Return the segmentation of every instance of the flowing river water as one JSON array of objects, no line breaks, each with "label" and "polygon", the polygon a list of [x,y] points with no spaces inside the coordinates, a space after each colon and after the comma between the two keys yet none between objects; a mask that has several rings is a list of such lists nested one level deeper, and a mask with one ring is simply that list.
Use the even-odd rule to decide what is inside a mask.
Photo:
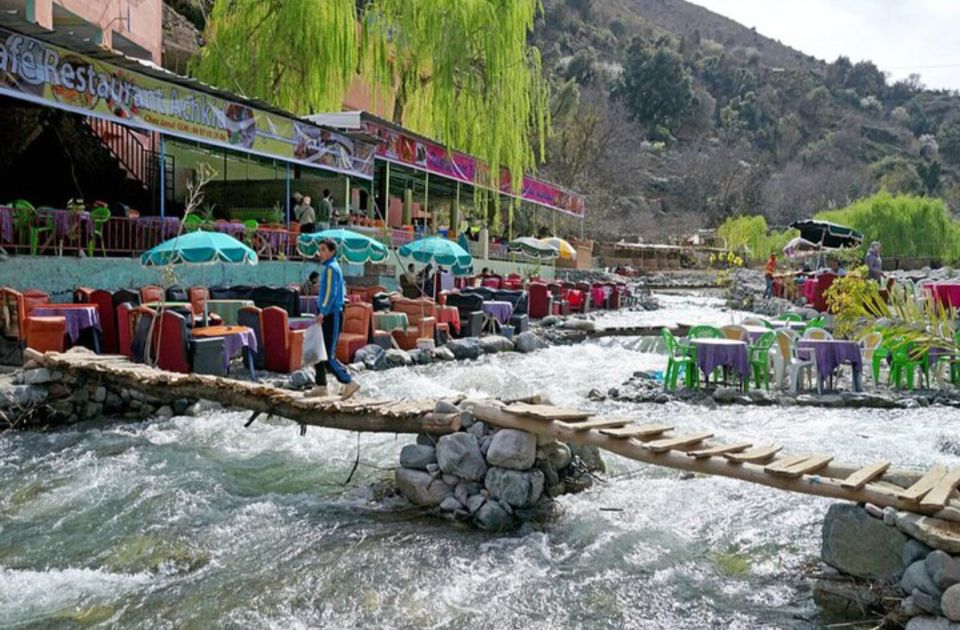
[{"label": "flowing river water", "polygon": [[[802,572],[818,560],[821,521],[830,501],[720,478],[693,477],[607,455],[608,480],[581,494],[559,498],[560,515],[542,533],[490,535],[442,522],[412,510],[370,501],[364,483],[388,476],[402,446],[414,438],[312,429],[302,438],[293,423],[259,422],[244,430],[245,413],[220,412],[139,423],[97,421],[51,432],[23,432],[0,435],[0,627],[269,628],[822,628],[829,622],[818,615]],[[520,354],[488,356],[474,363],[436,365],[362,375],[366,391],[378,395],[439,395],[462,392],[512,397],[541,392],[557,403],[674,424],[679,429],[712,429],[718,436],[782,442],[795,451],[836,453],[851,464],[886,459],[907,467],[957,463],[944,446],[956,438],[957,412],[934,408],[906,411],[728,407],[712,410],[682,404],[642,405],[589,401],[587,392],[619,385],[638,369],[663,369],[664,357],[639,351],[638,339],[616,338]],[[709,298],[662,296],[664,311],[610,314],[603,321],[619,324],[728,322],[740,318]],[[343,486],[359,449],[361,463],[349,485]]]}]

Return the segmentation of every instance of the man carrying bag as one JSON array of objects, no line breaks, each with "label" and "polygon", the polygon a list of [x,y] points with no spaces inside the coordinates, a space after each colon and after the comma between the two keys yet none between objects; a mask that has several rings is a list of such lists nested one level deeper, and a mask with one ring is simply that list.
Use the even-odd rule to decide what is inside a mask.
[{"label": "man carrying bag", "polygon": [[319,243],[318,256],[322,263],[320,278],[316,323],[321,326],[327,355],[326,360],[318,362],[315,367],[316,375],[316,387],[307,394],[311,396],[328,396],[326,373],[328,369],[343,386],[341,398],[345,400],[354,395],[360,387],[352,378],[344,366],[337,361],[336,356],[337,341],[341,330],[342,314],[346,296],[345,285],[341,269],[336,260],[337,245],[332,239],[326,238]]}]

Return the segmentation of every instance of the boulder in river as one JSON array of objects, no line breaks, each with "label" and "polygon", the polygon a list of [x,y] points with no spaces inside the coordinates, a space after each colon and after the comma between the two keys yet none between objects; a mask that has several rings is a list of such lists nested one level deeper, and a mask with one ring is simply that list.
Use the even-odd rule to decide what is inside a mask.
[{"label": "boulder in river", "polygon": [[960,523],[953,522],[908,512],[897,512],[896,527],[904,533],[934,548],[943,550],[952,554],[960,554]]},{"label": "boulder in river", "polygon": [[519,334],[514,337],[514,345],[517,352],[524,353],[530,353],[547,347],[547,343],[544,341],[532,331],[526,331]]},{"label": "boulder in river", "polygon": [[437,460],[441,471],[469,480],[483,480],[487,472],[487,466],[479,447],[479,443],[476,436],[469,433],[459,432],[440,437],[436,448]]},{"label": "boulder in river", "polygon": [[480,340],[475,337],[469,337],[461,339],[454,339],[447,342],[446,347],[453,355],[456,360],[477,359],[482,355],[482,348]]},{"label": "boulder in river", "polygon": [[487,461],[490,465],[517,470],[526,470],[533,466],[536,456],[537,439],[534,434],[523,431],[511,429],[502,429],[494,434],[492,441],[486,454]]},{"label": "boulder in river", "polygon": [[385,358],[388,367],[402,367],[411,365],[413,362],[410,356],[406,351],[399,349],[392,348],[385,351]]},{"label": "boulder in river", "polygon": [[822,528],[821,558],[824,562],[846,574],[868,579],[887,579],[901,575],[905,568],[902,562],[903,550],[908,538],[895,529],[887,526],[880,520],[870,517],[863,508],[854,504],[832,504],[826,514]]},{"label": "boulder in river", "polygon": [[513,518],[497,501],[485,501],[475,515],[474,521],[478,528],[485,531],[503,531],[513,527]]},{"label": "boulder in river", "polygon": [[899,583],[901,588],[907,593],[911,593],[916,590],[921,591],[929,595],[939,597],[941,592],[934,583],[926,568],[925,561],[916,561],[906,569]]},{"label": "boulder in river", "polygon": [[952,556],[941,550],[935,550],[926,556],[925,561],[926,569],[937,588],[942,591],[956,584],[960,583],[960,560]]},{"label": "boulder in river", "polygon": [[370,370],[381,370],[387,368],[387,361],[384,349],[376,344],[370,344],[358,350],[355,355],[355,361],[361,362]]},{"label": "boulder in river", "polygon": [[544,476],[540,470],[520,471],[496,467],[491,467],[486,475],[485,486],[492,496],[502,500],[513,507],[527,507],[533,505],[542,495],[544,483]]},{"label": "boulder in river", "polygon": [[480,341],[483,352],[490,354],[502,352],[510,352],[514,350],[514,343],[505,337],[497,335],[493,335],[489,336],[481,337]]},{"label": "boulder in river", "polygon": [[946,589],[942,596],[940,603],[941,610],[946,618],[952,621],[960,621],[960,584],[956,584]]},{"label": "boulder in river", "polygon": [[439,505],[448,496],[452,494],[450,489],[440,478],[435,478],[426,472],[401,467],[397,469],[395,475],[397,487],[401,494],[416,505],[431,507]]},{"label": "boulder in river", "polygon": [[421,470],[425,470],[428,465],[437,462],[436,451],[433,446],[414,444],[410,444],[403,447],[400,454],[400,466],[407,468]]}]

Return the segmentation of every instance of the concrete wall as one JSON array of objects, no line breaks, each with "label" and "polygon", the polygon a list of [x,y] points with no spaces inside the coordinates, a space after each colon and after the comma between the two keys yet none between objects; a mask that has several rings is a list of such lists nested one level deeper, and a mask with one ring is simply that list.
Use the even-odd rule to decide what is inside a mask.
[{"label": "concrete wall", "polygon": [[[163,285],[160,268],[141,266],[136,259],[106,258],[42,257],[16,256],[0,262],[0,285],[21,290],[36,288],[51,294],[51,301],[66,302],[71,300],[72,292],[76,287],[100,288],[114,291],[123,288],[135,288],[151,284]],[[185,287],[200,285],[206,286],[255,285],[283,286],[304,281],[311,271],[319,268],[317,263],[297,261],[264,261],[255,266],[219,264],[175,267],[177,283]],[[525,274],[535,270],[533,266],[501,261],[484,261],[477,259],[474,264],[478,273],[484,266],[503,274],[514,272]],[[348,280],[363,276],[363,265],[344,265],[344,273]],[[378,282],[389,289],[397,289],[396,279],[380,278]],[[553,278],[553,267],[544,266],[538,269],[544,278]],[[399,273],[402,267],[391,257],[391,262]]]}]

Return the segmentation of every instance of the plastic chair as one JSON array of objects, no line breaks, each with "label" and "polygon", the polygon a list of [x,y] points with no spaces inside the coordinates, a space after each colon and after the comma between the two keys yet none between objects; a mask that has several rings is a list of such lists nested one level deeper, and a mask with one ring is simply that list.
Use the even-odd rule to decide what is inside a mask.
[{"label": "plastic chair", "polygon": [[826,340],[833,339],[833,335],[823,328],[812,328],[808,326],[804,331],[802,337],[803,339]]},{"label": "plastic chair", "polygon": [[726,338],[724,333],[720,329],[713,326],[705,325],[696,325],[691,328],[688,333],[688,339],[722,339]]},{"label": "plastic chair", "polygon": [[260,226],[256,220],[250,219],[243,221],[244,231],[244,241],[249,247],[254,247],[254,240],[256,233]]},{"label": "plastic chair", "polygon": [[695,354],[695,348],[688,346],[682,346],[669,329],[663,328],[661,333],[667,350],[668,362],[664,380],[664,390],[675,390],[680,369],[684,368],[684,383],[687,388],[697,388],[699,384]]},{"label": "plastic chair", "polygon": [[39,352],[63,352],[65,347],[66,323],[66,318],[62,316],[52,316],[48,317],[28,316],[25,321],[26,332],[25,336],[26,346]]},{"label": "plastic chair", "polygon": [[[796,343],[797,337],[791,338],[789,354],[790,359],[787,367],[789,371],[788,377],[790,384],[791,391],[795,394],[799,392],[802,378],[805,372],[809,383],[817,381],[817,370],[813,352],[805,353],[802,357],[799,352]],[[787,333],[796,332],[784,330],[779,332]]]},{"label": "plastic chair", "polygon": [[776,342],[772,347],[769,355],[774,371],[774,380],[776,388],[783,388],[787,370],[792,358],[791,347],[798,335],[789,329],[783,328],[775,330]]},{"label": "plastic chair", "polygon": [[104,234],[104,227],[111,217],[111,213],[108,207],[104,206],[97,206],[92,209],[90,213],[93,224],[93,235],[87,245],[87,255],[92,258],[98,238],[100,240],[101,248],[104,257],[106,257],[105,241]]},{"label": "plastic chair", "polygon": [[879,364],[874,361],[876,351],[882,346],[883,340],[883,336],[878,332],[873,332],[866,335],[860,342],[861,350],[864,364],[871,366],[870,373],[873,377],[874,388],[879,382],[878,376],[879,372]]},{"label": "plastic chair", "polygon": [[778,321],[791,322],[801,322],[804,320],[800,314],[791,312],[786,312],[788,313],[783,313],[774,319]]},{"label": "plastic chair", "polygon": [[185,216],[182,222],[183,232],[192,232],[202,229],[204,222],[202,218],[195,214],[191,213]]},{"label": "plastic chair", "polygon": [[721,327],[721,330],[727,339],[749,342],[749,335],[747,331],[743,326],[737,325],[729,325]]},{"label": "plastic chair", "polygon": [[919,369],[920,375],[920,384],[929,387],[929,369],[926,356],[915,356],[912,344],[904,344],[898,340],[891,352],[890,383],[899,388],[905,383],[908,390],[914,390],[915,375]]},{"label": "plastic chair", "polygon": [[750,365],[754,378],[754,383],[758,388],[762,381],[765,388],[769,390],[769,383],[770,351],[777,338],[775,332],[767,332],[762,335],[753,346],[750,347]]}]

